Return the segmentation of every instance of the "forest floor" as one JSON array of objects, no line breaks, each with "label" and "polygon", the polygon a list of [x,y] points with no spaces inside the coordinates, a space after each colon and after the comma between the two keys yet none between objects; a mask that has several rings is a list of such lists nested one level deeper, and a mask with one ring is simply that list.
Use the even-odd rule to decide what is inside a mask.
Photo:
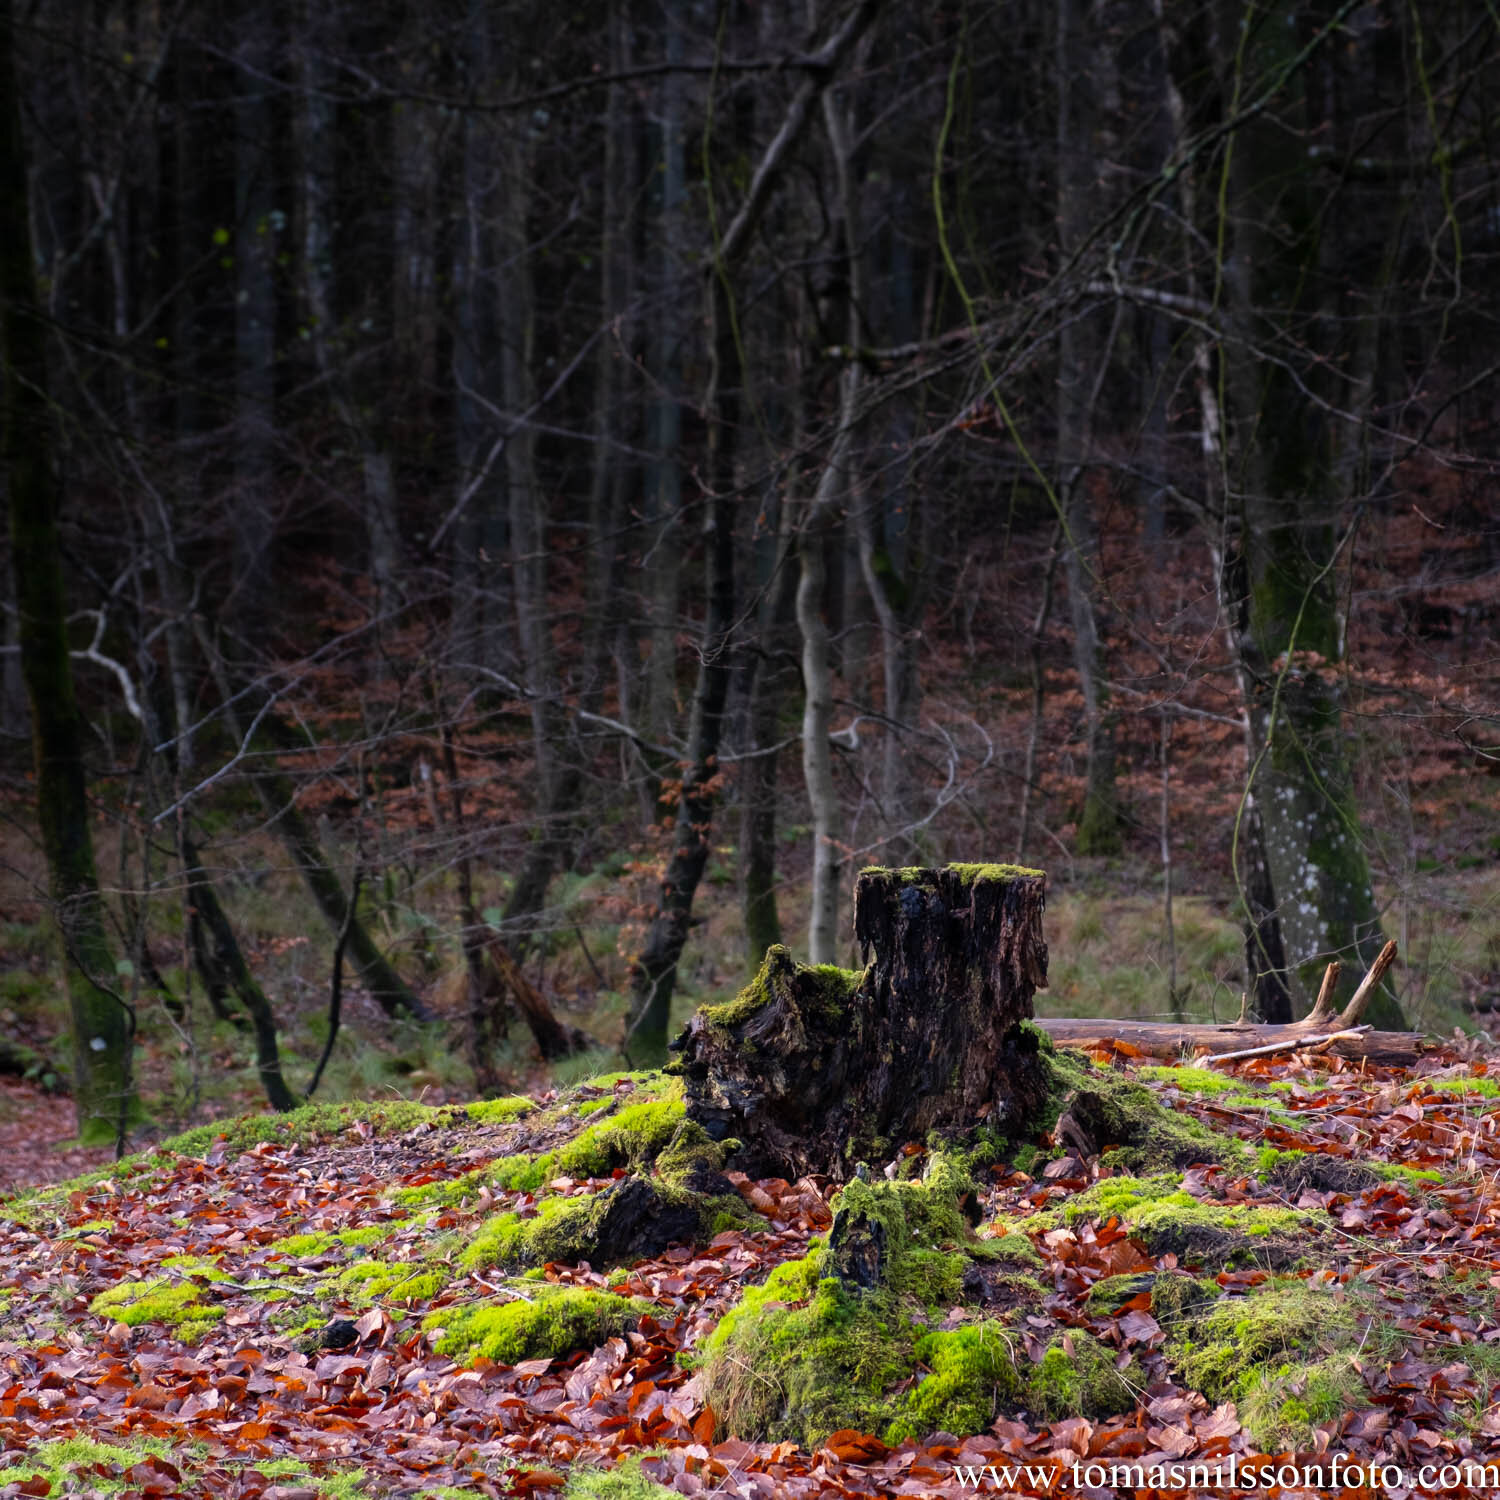
[{"label": "forest floor", "polygon": [[[328,1106],[207,1127],[71,1183],[0,1203],[0,1353],[8,1383],[0,1397],[0,1494],[303,1500],[371,1495],[641,1495],[852,1496],[972,1494],[955,1465],[1032,1465],[1031,1475],[985,1489],[1064,1494],[1075,1462],[1250,1462],[1254,1405],[1297,1452],[1418,1467],[1475,1457],[1500,1462],[1500,1092],[1480,1043],[1428,1055],[1412,1074],[1302,1055],[1255,1061],[1223,1076],[1192,1068],[1140,1070],[1163,1103],[1253,1147],[1248,1171],[1193,1168],[1144,1184],[1046,1148],[1026,1154],[1033,1175],[1000,1167],[986,1189],[981,1236],[1012,1232],[1031,1238],[1046,1299],[1017,1335],[1016,1359],[1038,1358],[1047,1337],[1083,1329],[1105,1346],[1137,1400],[1128,1410],[1048,1422],[1004,1408],[985,1430],[888,1444],[877,1434],[841,1431],[812,1449],[725,1435],[705,1401],[691,1355],[728,1307],[831,1222],[826,1183],[733,1180],[756,1222],[616,1271],[554,1263],[512,1280],[473,1250],[505,1209],[530,1219],[548,1199],[590,1198],[623,1173],[515,1182],[540,1153],[641,1101],[670,1096],[660,1075],[613,1075],[557,1093],[469,1106]],[[449,1329],[498,1298],[538,1299],[545,1284],[585,1288],[650,1305],[615,1335],[513,1363],[439,1353]],[[1237,1347],[1207,1396],[1182,1375],[1172,1316],[1150,1288],[1197,1265]],[[1162,1249],[1160,1195],[1171,1189],[1174,1222],[1298,1223],[1292,1242],[1245,1231],[1250,1254],[1216,1273],[1202,1237]],[[1305,1311],[1257,1332],[1257,1294]],[[1101,1297],[1099,1283],[1144,1274],[1139,1293]],[[1364,1330],[1338,1353],[1334,1330]],[[1265,1416],[1266,1371],[1278,1405]],[[625,1460],[632,1477],[601,1477]]]}]

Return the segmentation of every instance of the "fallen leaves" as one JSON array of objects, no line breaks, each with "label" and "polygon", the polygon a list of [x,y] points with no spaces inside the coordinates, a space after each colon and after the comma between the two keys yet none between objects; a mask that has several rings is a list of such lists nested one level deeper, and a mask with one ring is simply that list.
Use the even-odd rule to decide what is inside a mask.
[{"label": "fallen leaves", "polygon": [[[342,1250],[295,1257],[271,1247],[289,1235],[386,1226],[386,1259],[419,1258],[430,1235],[464,1217],[445,1208],[431,1224],[409,1219],[391,1200],[394,1186],[456,1180],[476,1164],[433,1130],[414,1140],[350,1134],[350,1147],[310,1153],[263,1144],[236,1158],[167,1160],[151,1180],[102,1181],[71,1193],[55,1223],[0,1226],[8,1341],[0,1345],[0,1439],[8,1453],[30,1453],[59,1438],[86,1435],[123,1453],[138,1437],[161,1438],[173,1457],[102,1463],[104,1474],[67,1476],[60,1491],[22,1468],[0,1494],[76,1493],[106,1478],[131,1495],[215,1494],[229,1500],[292,1500],[320,1495],[319,1476],[362,1468],[366,1493],[414,1495],[443,1484],[492,1495],[557,1494],[571,1465],[646,1452],[642,1472],[680,1493],[791,1499],[816,1495],[932,1497],[962,1493],[953,1465],[1027,1463],[1056,1482],[1075,1462],[1219,1459],[1252,1451],[1235,1409],[1174,1385],[1149,1288],[1102,1308],[1088,1304],[1089,1289],[1108,1276],[1173,1274],[1175,1256],[1149,1257],[1120,1220],[1082,1221],[1037,1238],[1050,1295],[1021,1331],[1017,1357],[1037,1357],[1059,1330],[1085,1328],[1116,1352],[1117,1366],[1141,1396],[1135,1410],[1108,1420],[1038,1424],[1002,1415],[987,1434],[887,1446],[877,1434],[837,1431],[815,1453],[723,1435],[678,1352],[696,1346],[748,1284],[795,1255],[830,1221],[819,1183],[733,1177],[737,1192],[764,1216],[764,1228],[723,1233],[701,1248],[675,1247],[610,1282],[588,1266],[547,1266],[548,1279],[648,1299],[658,1310],[632,1331],[570,1356],[461,1368],[437,1356],[400,1301],[322,1310],[351,1329],[347,1345],[304,1351],[278,1329],[310,1276],[340,1269]],[[1249,1141],[1308,1152],[1291,1192],[1217,1171],[1189,1171],[1184,1187],[1219,1202],[1291,1206],[1322,1216],[1349,1253],[1316,1274],[1334,1288],[1356,1274],[1378,1297],[1408,1351],[1392,1363],[1362,1362],[1371,1405],[1318,1427],[1316,1446],[1361,1457],[1458,1457],[1500,1451],[1500,1420],[1464,1351],[1482,1345],[1492,1365],[1500,1354],[1494,1290],[1500,1286],[1500,1148],[1495,1101],[1423,1079],[1285,1059],[1255,1061],[1245,1075],[1283,1085],[1262,1111],[1230,1110],[1166,1089],[1176,1106]],[[189,1351],[163,1325],[128,1326],[89,1315],[91,1297],[108,1284],[192,1273],[223,1318]],[[1066,1158],[1061,1170],[1035,1183],[1015,1173],[997,1184],[991,1204],[1012,1227],[1090,1183],[1097,1167]],[[1442,1170],[1442,1182],[1423,1186],[1404,1176],[1340,1187],[1343,1166],[1385,1162]],[[456,1272],[438,1304],[491,1295],[491,1283]],[[1268,1273],[1254,1266],[1217,1276],[1226,1296],[1258,1284]],[[295,1457],[307,1477],[269,1476],[259,1465]],[[520,1199],[489,1191],[468,1212],[493,1213]],[[572,1179],[556,1191],[592,1192]]]}]

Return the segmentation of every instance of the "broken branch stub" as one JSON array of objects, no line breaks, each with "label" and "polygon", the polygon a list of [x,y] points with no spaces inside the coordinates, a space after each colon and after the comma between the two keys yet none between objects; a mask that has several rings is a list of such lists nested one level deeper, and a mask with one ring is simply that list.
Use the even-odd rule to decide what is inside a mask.
[{"label": "broken branch stub", "polygon": [[960,1135],[984,1124],[1007,1131],[1039,1115],[1048,1089],[1035,1035],[1021,1026],[1032,1014],[1032,994],[1046,982],[1047,951],[1040,927],[1045,900],[1043,874],[1010,866],[960,865],[936,869],[870,869],[860,874],[855,891],[855,934],[866,966],[863,971],[798,965],[784,947],[771,948],[757,977],[735,1001],[696,1012],[679,1042],[689,1115],[717,1139],[736,1138],[744,1145],[736,1165],[794,1177],[813,1172],[846,1181],[860,1159],[878,1160],[932,1132]]}]

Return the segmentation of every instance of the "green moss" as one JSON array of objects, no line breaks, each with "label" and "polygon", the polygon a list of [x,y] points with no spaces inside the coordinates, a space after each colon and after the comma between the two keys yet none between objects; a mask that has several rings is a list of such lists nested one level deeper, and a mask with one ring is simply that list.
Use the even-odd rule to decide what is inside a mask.
[{"label": "green moss", "polygon": [[1090,1095],[1103,1138],[1100,1144],[1113,1148],[1101,1152],[1101,1161],[1116,1170],[1138,1173],[1205,1162],[1240,1168],[1247,1167],[1251,1157],[1240,1141],[1211,1129],[1191,1117],[1165,1107],[1151,1088],[1108,1069],[1096,1067],[1088,1059],[1064,1049],[1043,1058],[1049,1075],[1049,1102],[1038,1128],[1050,1129],[1077,1093]]},{"label": "green moss", "polygon": [[963,884],[970,885],[980,881],[1003,881],[1019,878],[1045,878],[1045,872],[1039,869],[1004,863],[950,863],[947,868],[958,875]]},{"label": "green moss", "polygon": [[1263,1447],[1322,1418],[1313,1415],[1336,1398],[1339,1412],[1361,1403],[1362,1381],[1357,1388],[1341,1376],[1348,1363],[1343,1357],[1359,1345],[1370,1311],[1343,1290],[1295,1279],[1272,1279],[1241,1297],[1221,1297],[1200,1314],[1186,1318],[1168,1345],[1168,1354],[1184,1380],[1212,1403],[1234,1400],[1252,1437]]},{"label": "green moss", "polygon": [[1168,1084],[1183,1092],[1204,1096],[1212,1096],[1232,1093],[1244,1087],[1239,1080],[1204,1068],[1185,1066],[1150,1066],[1137,1069],[1136,1077],[1145,1082]]},{"label": "green moss", "polygon": [[333,1234],[327,1231],[316,1231],[287,1236],[273,1242],[268,1248],[268,1252],[298,1259],[313,1258],[331,1253],[337,1242]]},{"label": "green moss", "polygon": [[65,1229],[54,1237],[60,1240],[73,1240],[92,1235],[112,1232],[115,1226],[114,1221],[107,1219],[93,1219]]},{"label": "green moss", "polygon": [[222,1270],[216,1261],[200,1256],[185,1254],[180,1254],[167,1257],[160,1263],[164,1269],[170,1269],[189,1276],[195,1276],[209,1282],[228,1282],[234,1279]]},{"label": "green moss", "polygon": [[1221,1290],[1215,1281],[1186,1274],[1161,1274],[1156,1276],[1151,1289],[1152,1299],[1151,1312],[1159,1324],[1170,1332],[1189,1319],[1196,1317],[1217,1301]]},{"label": "green moss", "polygon": [[1053,1340],[1027,1383],[1026,1399],[1029,1413],[1053,1421],[1069,1416],[1106,1416],[1128,1411],[1136,1405],[1136,1392],[1115,1367],[1113,1354],[1091,1334],[1075,1328]]},{"label": "green moss", "polygon": [[684,1116],[684,1106],[680,1096],[644,1101],[626,1106],[613,1116],[588,1127],[556,1152],[557,1167],[562,1174],[574,1177],[600,1177],[621,1166],[641,1166],[649,1162],[670,1140]]},{"label": "green moss", "polygon": [[1019,1371],[1028,1358],[1015,1331],[996,1321],[989,1321],[927,1334],[916,1341],[915,1359],[931,1371],[903,1400],[884,1434],[885,1442],[894,1444],[940,1430],[964,1436],[986,1430],[1004,1406],[1015,1407],[1023,1389]]},{"label": "green moss", "polygon": [[1027,1143],[1017,1148],[1012,1155],[1011,1164],[1015,1170],[1029,1176],[1034,1176],[1038,1167],[1046,1162],[1047,1153],[1034,1145]]},{"label": "green moss", "polygon": [[884,1282],[897,1296],[910,1298],[925,1308],[945,1307],[957,1300],[970,1249],[977,1243],[959,1206],[961,1196],[973,1192],[973,1183],[956,1158],[939,1152],[930,1159],[926,1176],[922,1181],[850,1181],[833,1199],[835,1218],[831,1238],[837,1242],[843,1224],[863,1220],[880,1223],[885,1246]]},{"label": "green moss", "polygon": [[132,1326],[157,1321],[175,1327],[182,1342],[193,1342],[225,1314],[221,1308],[198,1301],[202,1288],[191,1280],[175,1282],[167,1278],[153,1278],[145,1281],[121,1281],[99,1293],[90,1304],[90,1313]]},{"label": "green moss", "polygon": [[1038,1051],[1045,1055],[1052,1056],[1056,1051],[1056,1046],[1049,1032],[1033,1020],[1027,1019],[1020,1023],[1021,1032],[1033,1040]]},{"label": "green moss", "polygon": [[1298,1361],[1278,1363],[1252,1373],[1244,1384],[1239,1400],[1240,1420],[1263,1452],[1308,1451],[1313,1445],[1315,1428],[1339,1421],[1348,1413],[1369,1405],[1368,1389],[1357,1358],[1347,1351],[1312,1363]]},{"label": "green moss", "polygon": [[379,1301],[426,1302],[438,1296],[452,1278],[451,1271],[421,1262],[402,1264],[367,1259],[356,1263],[340,1274],[335,1285],[347,1299],[361,1306]]},{"label": "green moss", "polygon": [[357,1122],[367,1123],[379,1133],[404,1134],[440,1113],[439,1109],[403,1100],[372,1103],[310,1104],[285,1113],[251,1115],[199,1126],[162,1143],[157,1149],[162,1153],[205,1156],[216,1148],[232,1157],[260,1143],[303,1144],[341,1132]]},{"label": "green moss", "polygon": [[383,1242],[398,1226],[367,1225],[338,1232],[315,1231],[290,1235],[277,1240],[267,1247],[269,1252],[297,1259],[307,1259],[329,1255],[343,1248],[362,1248]]},{"label": "green moss", "polygon": [[1009,1232],[992,1238],[982,1239],[968,1246],[968,1253],[975,1259],[1006,1261],[1030,1267],[1041,1268],[1046,1262],[1027,1236],[1014,1232]]},{"label": "green moss", "polygon": [[[969,1261],[992,1245],[999,1253],[988,1258],[1033,1264],[1032,1246],[975,1241],[958,1204],[973,1187],[959,1158],[938,1153],[921,1182],[851,1180],[837,1196],[830,1246],[879,1244],[881,1283],[870,1291],[842,1283],[832,1272],[841,1262],[841,1248],[821,1248],[779,1267],[725,1316],[703,1347],[705,1397],[736,1436],[790,1438],[811,1447],[841,1426],[903,1434],[938,1426],[957,1432],[977,1432],[990,1423],[998,1402],[1017,1397],[1023,1383],[1005,1352],[1015,1340],[999,1319],[929,1341],[929,1326],[960,1298]],[[987,1278],[1019,1318],[1040,1305],[1048,1291],[1035,1279],[1018,1271]],[[929,1363],[933,1373],[915,1389],[903,1389],[920,1363]]]},{"label": "green moss", "polygon": [[[507,1192],[539,1193],[558,1176],[576,1179],[605,1177],[619,1167],[644,1168],[669,1143],[685,1116],[680,1083],[655,1073],[641,1076],[660,1080],[660,1096],[640,1099],[589,1126],[558,1149],[537,1154],[511,1154],[457,1178],[396,1190],[391,1200],[406,1208],[455,1206],[486,1187]],[[598,1102],[605,1107],[614,1105],[613,1096]]]},{"label": "green moss", "polygon": [[1124,1304],[1142,1293],[1150,1293],[1157,1279],[1156,1272],[1138,1272],[1105,1277],[1091,1287],[1085,1300],[1086,1309],[1094,1316],[1111,1314]]},{"label": "green moss", "polygon": [[322,1473],[324,1466],[320,1465],[315,1468],[297,1459],[285,1458],[256,1461],[255,1468],[267,1477],[278,1481],[303,1480],[307,1487],[316,1489],[319,1500],[358,1500],[370,1492],[367,1471],[362,1468],[349,1468],[343,1463]]},{"label": "green moss", "polygon": [[[1410,1167],[1404,1164],[1361,1159],[1357,1164],[1360,1169],[1383,1181],[1397,1181],[1420,1187],[1439,1185],[1443,1182],[1442,1174],[1436,1170]],[[1317,1154],[1309,1151],[1262,1146],[1256,1153],[1257,1176],[1265,1177],[1277,1168],[1310,1161]],[[1332,1158],[1339,1162],[1345,1158]]]},{"label": "green moss", "polygon": [[659,1497],[677,1496],[678,1492],[664,1487],[647,1478],[641,1471],[641,1458],[631,1457],[621,1462],[617,1469],[605,1470],[588,1466],[574,1467],[563,1492],[564,1500],[655,1500]]},{"label": "green moss", "polygon": [[[75,1469],[87,1470],[89,1491],[102,1494],[114,1494],[128,1487],[122,1473],[136,1464],[153,1457],[165,1459],[181,1469],[183,1456],[180,1445],[156,1438],[135,1438],[126,1446],[74,1437],[28,1446],[25,1452],[15,1451],[0,1456],[0,1483],[39,1476],[50,1480],[53,1494],[78,1493]],[[118,1478],[112,1471],[120,1471]]]},{"label": "green moss", "polygon": [[484,1124],[498,1124],[507,1123],[530,1112],[536,1107],[533,1101],[523,1096],[506,1096],[498,1098],[468,1103],[464,1109],[471,1120]]},{"label": "green moss", "polygon": [[1476,1094],[1488,1099],[1500,1098],[1500,1083],[1489,1077],[1476,1076],[1460,1077],[1430,1078],[1424,1081],[1426,1087],[1439,1092],[1458,1094]]},{"label": "green moss", "polygon": [[916,1334],[909,1316],[889,1290],[862,1296],[846,1290],[835,1278],[817,1279],[823,1257],[815,1255],[778,1267],[762,1288],[753,1289],[720,1323],[705,1345],[704,1384],[708,1400],[726,1428],[738,1436],[792,1439],[810,1448],[845,1426],[874,1431],[895,1415],[886,1392],[911,1372]]},{"label": "green moss", "polygon": [[[612,1203],[608,1189],[582,1197],[542,1199],[533,1215],[522,1216],[510,1211],[489,1217],[477,1228],[458,1256],[459,1267],[472,1273],[496,1266],[512,1268],[556,1262],[570,1264],[590,1256],[598,1244],[600,1224]],[[689,1206],[697,1210],[700,1238],[707,1238],[726,1229],[750,1227],[758,1220],[736,1195],[711,1196],[695,1193],[662,1180],[655,1185],[659,1196],[673,1207]]]},{"label": "green moss", "polygon": [[915,1360],[931,1372],[897,1404],[897,1413],[885,1430],[885,1440],[892,1444],[939,1430],[965,1436],[985,1431],[1002,1410],[1019,1410],[1052,1422],[1070,1416],[1107,1416],[1133,1408],[1137,1394],[1115,1368],[1112,1352],[1085,1330],[1072,1330],[1053,1339],[1039,1364],[1032,1365],[1015,1330],[992,1320],[922,1335],[915,1347]]},{"label": "green moss", "polygon": [[526,1241],[526,1226],[516,1213],[507,1212],[487,1218],[472,1236],[468,1244],[459,1255],[458,1265],[467,1272],[481,1271],[495,1265],[517,1265],[523,1260]]},{"label": "green moss", "polygon": [[1211,1262],[1216,1268],[1259,1263],[1274,1240],[1278,1252],[1297,1239],[1306,1240],[1319,1221],[1315,1216],[1294,1209],[1248,1204],[1218,1204],[1199,1200],[1181,1189],[1179,1176],[1163,1174],[1148,1178],[1121,1177],[1107,1178],[1069,1200],[1062,1209],[1031,1217],[1025,1225],[1032,1234],[1087,1218],[1103,1222],[1114,1216],[1126,1223],[1152,1256],[1171,1252],[1186,1260]]},{"label": "green moss", "polygon": [[701,1180],[705,1174],[721,1172],[727,1156],[740,1147],[737,1141],[715,1142],[696,1121],[682,1119],[666,1147],[655,1158],[655,1175],[670,1185],[686,1189],[694,1180]]},{"label": "green moss", "polygon": [[842,1014],[864,979],[866,971],[845,969],[827,964],[810,966],[797,964],[786,946],[778,944],[768,948],[756,974],[733,1000],[703,1008],[701,1014],[710,1025],[725,1029],[737,1026],[770,1002],[778,976],[793,976],[800,987],[805,987],[805,998],[826,1014],[836,1017]]},{"label": "green moss", "polygon": [[435,1335],[435,1352],[469,1364],[481,1356],[510,1366],[529,1358],[558,1357],[579,1348],[591,1348],[633,1326],[640,1317],[655,1310],[650,1303],[583,1288],[529,1283],[525,1299],[445,1308],[428,1315],[423,1324],[424,1331]]}]

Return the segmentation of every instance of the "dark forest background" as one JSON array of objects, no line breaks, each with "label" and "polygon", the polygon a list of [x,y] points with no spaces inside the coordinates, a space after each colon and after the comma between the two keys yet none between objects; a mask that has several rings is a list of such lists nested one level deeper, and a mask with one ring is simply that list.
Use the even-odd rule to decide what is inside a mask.
[{"label": "dark forest background", "polygon": [[1005,859],[1048,868],[1055,898],[1053,1005],[1080,1012],[1291,1017],[1334,955],[1351,985],[1388,934],[1411,962],[1372,1020],[1472,1024],[1500,991],[1497,411],[1500,19],[1487,2],[1020,0],[934,6],[850,0],[544,5],[512,0],[406,5],[9,0],[1,91],[7,550],[0,562],[3,1044],[8,1065],[71,1088],[94,1134],[133,1121],[138,1089],[159,1114],[188,1116],[248,1080],[285,1107],[329,1064],[331,1087],[494,1091],[579,1052],[658,1060],[685,1005],[734,989],[773,941],[816,963],[850,960],[849,876],[862,865]]}]

